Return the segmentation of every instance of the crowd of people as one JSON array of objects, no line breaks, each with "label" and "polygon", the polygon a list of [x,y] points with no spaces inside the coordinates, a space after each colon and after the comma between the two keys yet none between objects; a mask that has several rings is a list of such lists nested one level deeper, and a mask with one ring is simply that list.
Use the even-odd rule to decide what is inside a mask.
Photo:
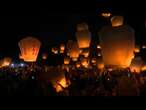
[{"label": "crowd of people", "polygon": [[0,70],[0,95],[19,96],[19,95],[23,96],[141,96],[146,95],[146,88],[145,75],[143,74],[146,74],[144,71],[139,74],[133,73],[130,72],[129,69],[121,70],[116,70],[110,71],[106,70],[102,71],[90,69],[73,69],[69,71],[67,71],[63,70],[63,73],[67,81],[71,82],[70,83],[68,87],[62,87],[62,91],[57,92],[56,89],[53,84],[49,79],[47,75],[45,78],[46,74],[50,74],[49,71],[50,68],[56,69],[62,67],[48,67],[48,70],[46,70],[46,67],[38,67],[40,66],[33,68],[26,67],[12,68],[8,67],[2,68]]}]

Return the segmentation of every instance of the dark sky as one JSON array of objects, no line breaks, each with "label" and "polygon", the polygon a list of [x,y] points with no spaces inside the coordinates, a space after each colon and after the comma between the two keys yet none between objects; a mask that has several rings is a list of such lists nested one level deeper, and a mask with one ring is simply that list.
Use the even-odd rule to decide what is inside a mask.
[{"label": "dark sky", "polygon": [[144,24],[146,8],[141,6],[141,8],[135,9],[135,5],[130,5],[129,7],[129,4],[121,0],[116,0],[119,1],[115,3],[108,0],[86,1],[71,1],[69,0],[64,2],[61,0],[53,0],[53,2],[47,3],[41,3],[31,2],[33,3],[26,2],[22,2],[18,4],[13,5],[10,3],[3,7],[1,7],[0,16],[0,29],[1,27],[0,34],[0,56],[4,56],[4,55],[17,57],[19,49],[18,45],[18,41],[24,37],[27,36],[31,35],[36,37],[42,41],[43,45],[42,44],[42,49],[46,51],[48,47],[59,42],[64,42],[68,40],[69,39],[75,39],[74,33],[76,24],[82,22],[86,22],[89,24],[91,32],[93,33],[93,36],[96,40],[98,28],[100,28],[101,25],[97,10],[99,9],[100,10],[106,8],[104,9],[109,9],[115,14],[119,14],[124,15],[126,22],[132,26],[136,31],[136,42],[141,42],[146,41],[145,37],[145,31]]}]

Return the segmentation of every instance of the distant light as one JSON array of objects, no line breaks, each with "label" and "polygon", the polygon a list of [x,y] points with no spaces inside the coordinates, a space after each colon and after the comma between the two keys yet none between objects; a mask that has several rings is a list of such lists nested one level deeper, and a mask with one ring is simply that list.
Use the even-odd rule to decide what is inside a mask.
[{"label": "distant light", "polygon": [[11,67],[14,67],[15,65],[13,63],[9,66]]},{"label": "distant light", "polygon": [[24,64],[22,63],[19,65],[22,67],[24,67]]},{"label": "distant light", "polygon": [[34,75],[33,77],[32,75],[32,79],[35,79]]}]

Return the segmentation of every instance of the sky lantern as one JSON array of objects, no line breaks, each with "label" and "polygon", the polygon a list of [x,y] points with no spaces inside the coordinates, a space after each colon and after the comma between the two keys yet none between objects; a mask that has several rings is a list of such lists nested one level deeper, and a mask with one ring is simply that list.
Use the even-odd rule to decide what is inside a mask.
[{"label": "sky lantern", "polygon": [[143,44],[142,49],[146,49],[146,45],[144,45]]},{"label": "sky lantern", "polygon": [[64,64],[67,65],[70,63],[70,58],[69,57],[65,57],[64,60]]},{"label": "sky lantern", "polygon": [[56,90],[56,92],[60,92],[64,90],[64,88],[68,87],[70,84],[69,80],[66,79],[64,73],[65,72],[62,68],[54,67],[49,67],[48,70],[48,72],[45,72],[39,75],[39,78],[48,82],[52,83],[53,86]]},{"label": "sky lantern", "polygon": [[33,37],[27,37],[23,39],[19,42],[19,45],[18,43],[21,52],[20,57],[21,58],[25,61],[28,62],[35,62],[36,60],[40,49],[41,43],[39,40]]},{"label": "sky lantern", "polygon": [[88,25],[86,23],[82,23],[77,25],[77,30],[76,34],[77,40],[79,47],[80,48],[89,48],[91,40],[91,34],[89,30],[88,29]]},{"label": "sky lantern", "polygon": [[144,64],[141,69],[141,71],[146,71],[146,64]]},{"label": "sky lantern", "polygon": [[65,45],[63,44],[61,44],[60,47],[60,53],[64,53],[65,49]]},{"label": "sky lantern", "polygon": [[96,58],[92,58],[91,61],[92,64],[95,65],[97,64],[97,59]]},{"label": "sky lantern", "polygon": [[136,46],[134,50],[135,53],[139,53],[140,51],[140,46]]},{"label": "sky lantern", "polygon": [[5,67],[10,65],[12,61],[12,59],[8,57],[6,57],[0,60],[0,67]]},{"label": "sky lantern", "polygon": [[101,46],[99,45],[97,45],[97,49],[101,49]]},{"label": "sky lantern", "polygon": [[81,66],[80,62],[77,62],[76,65],[77,68],[80,68]]},{"label": "sky lantern", "polygon": [[102,52],[103,59],[105,66],[112,66],[125,67],[129,67],[130,64],[133,57],[135,45],[135,42],[134,31],[130,26],[126,25],[121,25],[119,26],[114,27],[112,26],[107,26],[103,27],[99,33],[99,35],[100,45],[102,49],[101,54]]},{"label": "sky lantern", "polygon": [[111,22],[113,27],[117,27],[122,26],[124,21],[124,17],[122,16],[114,16],[111,18]]},{"label": "sky lantern", "polygon": [[54,86],[56,90],[56,92],[60,92],[64,90],[62,89],[68,87],[67,82],[65,77],[64,77],[59,80],[57,82]]},{"label": "sky lantern", "polygon": [[82,55],[87,58],[89,56],[90,52],[89,48],[87,48],[83,50],[81,54]]},{"label": "sky lantern", "polygon": [[79,52],[80,50],[78,46],[77,42],[73,42],[73,44],[71,48],[69,53],[70,57],[71,58],[75,61],[77,61],[77,59],[79,56]]},{"label": "sky lantern", "polygon": [[50,50],[53,52],[51,53],[58,54],[58,48],[56,47],[54,47]]},{"label": "sky lantern", "polygon": [[63,44],[60,45],[60,50],[63,51],[65,50],[65,45]]},{"label": "sky lantern", "polygon": [[100,16],[106,17],[104,18],[109,18],[111,15],[112,14],[108,12],[104,12],[100,14],[102,15]]},{"label": "sky lantern", "polygon": [[89,60],[86,58],[84,58],[81,62],[82,66],[86,68],[88,68],[89,64]]},{"label": "sky lantern", "polygon": [[133,59],[132,60],[130,67],[131,72],[141,73],[140,72],[143,65],[143,61],[141,57],[136,57]]},{"label": "sky lantern", "polygon": [[46,60],[48,56],[47,53],[43,53],[42,55],[42,59],[45,60]]}]

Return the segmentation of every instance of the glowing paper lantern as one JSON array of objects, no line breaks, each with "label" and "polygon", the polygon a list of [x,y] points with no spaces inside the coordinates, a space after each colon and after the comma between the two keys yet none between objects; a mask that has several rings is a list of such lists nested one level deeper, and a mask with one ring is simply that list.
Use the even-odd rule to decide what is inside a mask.
[{"label": "glowing paper lantern", "polygon": [[0,67],[5,67],[10,65],[12,61],[12,59],[8,57],[6,57],[1,60],[0,61]]},{"label": "glowing paper lantern", "polygon": [[131,63],[130,68],[131,72],[135,72],[140,73],[141,69],[143,65],[143,61],[141,57],[137,57],[133,59]]},{"label": "glowing paper lantern", "polygon": [[53,47],[51,51],[53,52],[51,53],[58,54],[58,48],[57,47]]},{"label": "glowing paper lantern", "polygon": [[29,62],[35,62],[37,58],[41,44],[41,42],[37,39],[32,37],[28,37],[23,39],[19,42],[18,46],[19,45],[21,52],[20,59],[21,57],[24,61]]},{"label": "glowing paper lantern", "polygon": [[141,69],[141,71],[146,71],[146,65],[143,65]]},{"label": "glowing paper lantern", "polygon": [[77,62],[76,65],[77,68],[80,68],[81,66],[80,62]]},{"label": "glowing paper lantern", "polygon": [[88,30],[89,29],[88,24],[84,23],[79,23],[81,24],[77,24],[77,31],[81,31]]},{"label": "glowing paper lantern", "polygon": [[104,64],[107,66],[114,66],[125,67],[129,67],[130,64],[134,53],[135,44],[134,31],[131,27],[127,25],[124,25],[119,27],[113,28],[115,27],[107,26],[103,27],[99,34],[100,45],[102,49],[102,53]]},{"label": "glowing paper lantern", "polygon": [[56,90],[56,92],[64,91],[62,90],[70,85],[69,84],[66,79],[64,73],[64,71],[60,68],[56,68],[52,67],[54,68],[49,68],[47,73],[41,74],[41,76],[40,76],[43,80],[47,80],[51,82],[53,85],[53,86]]},{"label": "glowing paper lantern", "polygon": [[89,48],[86,48],[85,50],[84,48],[81,54],[82,55],[87,58],[88,57],[90,53],[89,52]]},{"label": "glowing paper lantern", "polygon": [[77,59],[79,56],[80,49],[79,48],[77,42],[73,42],[72,46],[69,53],[70,57],[70,58],[75,59]]},{"label": "glowing paper lantern", "polygon": [[97,49],[101,49],[101,46],[99,45],[97,45]]},{"label": "glowing paper lantern", "polygon": [[111,15],[111,13],[101,13],[101,17],[102,16],[106,18],[109,18]]},{"label": "glowing paper lantern", "polygon": [[99,58],[101,55],[102,57],[101,53],[98,53]]},{"label": "glowing paper lantern", "polygon": [[115,16],[111,18],[111,22],[113,27],[117,27],[122,26],[124,21],[124,17],[122,16]]},{"label": "glowing paper lantern", "polygon": [[94,66],[95,64],[96,66],[97,60],[96,58],[92,58],[91,62]]},{"label": "glowing paper lantern", "polygon": [[48,56],[45,52],[43,55],[42,53],[42,59],[46,60]]},{"label": "glowing paper lantern", "polygon": [[82,66],[86,68],[88,68],[89,64],[89,60],[86,58],[84,58],[81,62]]},{"label": "glowing paper lantern", "polygon": [[65,50],[65,45],[63,44],[60,45],[60,50],[63,51]]},{"label": "glowing paper lantern", "polygon": [[146,45],[144,45],[143,44],[142,49],[146,49]]},{"label": "glowing paper lantern", "polygon": [[70,58],[69,57],[65,57],[64,60],[64,64],[68,65],[70,62]]},{"label": "glowing paper lantern", "polygon": [[134,50],[135,53],[139,53],[140,51],[140,47],[138,46],[136,46]]},{"label": "glowing paper lantern", "polygon": [[68,87],[67,82],[65,78],[65,77],[61,79],[53,86],[56,88],[56,92],[60,92],[64,90],[62,89]]},{"label": "glowing paper lantern", "polygon": [[[91,33],[89,31],[88,28],[87,28],[88,26],[87,24],[86,25],[85,24],[79,24],[79,26],[77,26],[77,32],[76,32],[77,42],[78,42],[79,48],[89,48],[90,45],[90,42],[91,42]],[[83,26],[82,26],[83,25]],[[85,25],[85,26],[84,25]],[[86,25],[87,25],[87,26]]]}]

